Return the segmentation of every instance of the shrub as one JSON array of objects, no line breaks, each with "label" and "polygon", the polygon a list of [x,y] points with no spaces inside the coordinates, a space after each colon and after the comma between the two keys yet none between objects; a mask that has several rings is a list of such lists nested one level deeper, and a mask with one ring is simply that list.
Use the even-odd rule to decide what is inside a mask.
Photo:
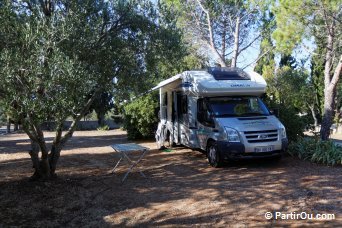
[{"label": "shrub", "polygon": [[153,137],[158,125],[158,118],[159,102],[157,94],[153,93],[154,94],[149,94],[139,98],[128,104],[124,108],[124,123],[123,127],[127,132],[128,138],[131,139],[148,138]]},{"label": "shrub", "polygon": [[312,162],[325,164],[330,165],[342,164],[342,147],[336,144],[332,141],[322,141],[317,137],[306,137],[302,138],[296,142],[293,142],[290,144],[288,152],[293,156],[297,156],[301,159],[308,160]]},{"label": "shrub", "polygon": [[304,136],[304,133],[303,133],[308,125],[307,121],[308,122],[306,117],[300,117],[295,109],[291,107],[281,106],[279,109],[279,118],[281,122],[282,122],[286,129],[287,136],[290,142],[291,141],[297,141],[297,139]]},{"label": "shrub", "polygon": [[110,127],[108,125],[104,125],[99,127],[96,129],[99,131],[106,131],[110,130]]}]

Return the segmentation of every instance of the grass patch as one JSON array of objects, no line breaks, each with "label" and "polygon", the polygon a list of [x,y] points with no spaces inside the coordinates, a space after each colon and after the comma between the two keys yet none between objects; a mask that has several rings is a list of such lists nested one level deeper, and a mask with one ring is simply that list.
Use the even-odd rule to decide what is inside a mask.
[{"label": "grass patch", "polygon": [[163,149],[162,152],[172,152],[172,150],[167,148],[165,149]]},{"label": "grass patch", "polygon": [[290,144],[289,148],[289,152],[292,156],[296,156],[304,160],[308,160],[315,163],[319,163],[327,165],[342,165],[342,147],[336,144],[332,141],[323,141],[316,137],[305,137],[300,139],[296,142]]}]

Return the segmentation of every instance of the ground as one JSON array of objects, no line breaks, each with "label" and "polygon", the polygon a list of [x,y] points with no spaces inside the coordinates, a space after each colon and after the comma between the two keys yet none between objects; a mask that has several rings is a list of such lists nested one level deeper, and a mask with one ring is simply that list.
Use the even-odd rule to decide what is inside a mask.
[{"label": "ground", "polygon": [[[181,226],[186,227],[190,225],[231,227],[260,226],[293,226],[342,227],[342,167],[329,167],[313,164],[287,156],[279,163],[268,161],[235,162],[218,169],[213,168],[208,165],[205,155],[199,152],[180,147],[175,148],[170,151],[158,151],[153,141],[138,141],[137,143],[152,148],[141,164],[147,179],[142,178],[138,172],[133,172],[122,185],[121,180],[126,170],[126,165],[121,165],[115,174],[108,173],[119,158],[108,145],[127,142],[125,131],[113,130],[111,131],[89,131],[77,132],[62,152],[57,172],[59,178],[48,182],[30,182],[29,178],[33,171],[31,162],[27,152],[30,148],[28,138],[23,134],[10,134],[0,137],[0,226],[52,226],[100,227],[123,226]],[[298,213],[303,212],[315,214],[329,213],[335,215],[335,219],[327,221],[317,220],[267,220],[264,216],[266,212]],[[50,143],[54,134],[47,132],[47,139]]]}]

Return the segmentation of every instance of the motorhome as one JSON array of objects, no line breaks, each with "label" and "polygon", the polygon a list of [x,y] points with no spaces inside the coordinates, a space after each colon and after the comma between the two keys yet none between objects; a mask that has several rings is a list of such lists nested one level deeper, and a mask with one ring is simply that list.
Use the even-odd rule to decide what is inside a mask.
[{"label": "motorhome", "polygon": [[159,90],[160,98],[160,120],[156,134],[156,140],[159,147],[175,145],[183,145],[190,148],[205,151],[211,166],[218,167],[226,160],[253,158],[272,158],[279,159],[287,148],[288,142],[285,127],[267,107],[259,97],[265,93],[266,82],[261,75],[255,72],[248,73],[238,68],[213,68],[201,70],[186,71],[159,83],[153,90]]}]

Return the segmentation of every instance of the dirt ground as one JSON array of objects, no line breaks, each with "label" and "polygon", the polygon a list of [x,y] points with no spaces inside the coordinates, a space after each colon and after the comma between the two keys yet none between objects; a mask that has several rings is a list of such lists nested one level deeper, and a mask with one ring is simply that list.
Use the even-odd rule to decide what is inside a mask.
[{"label": "dirt ground", "polygon": [[[143,178],[135,170],[122,185],[121,180],[128,166],[121,165],[115,174],[108,173],[120,156],[108,145],[127,142],[125,131],[117,130],[111,131],[90,131],[76,132],[62,153],[57,171],[58,179],[48,182],[30,182],[29,178],[33,171],[31,162],[27,152],[30,148],[27,136],[23,134],[11,134],[0,137],[0,226],[89,227],[136,226],[175,226],[179,227],[198,226],[238,227],[291,226],[342,227],[342,167],[329,167],[313,164],[287,156],[279,163],[268,161],[235,162],[218,169],[209,166],[203,153],[180,147],[175,148],[170,151],[158,151],[153,141],[138,141],[137,143],[152,148],[141,164],[147,179]],[[265,219],[265,212],[277,212],[298,214],[302,212],[317,214],[329,213],[336,215],[334,220]],[[52,140],[52,134],[47,132],[48,140]]]}]

